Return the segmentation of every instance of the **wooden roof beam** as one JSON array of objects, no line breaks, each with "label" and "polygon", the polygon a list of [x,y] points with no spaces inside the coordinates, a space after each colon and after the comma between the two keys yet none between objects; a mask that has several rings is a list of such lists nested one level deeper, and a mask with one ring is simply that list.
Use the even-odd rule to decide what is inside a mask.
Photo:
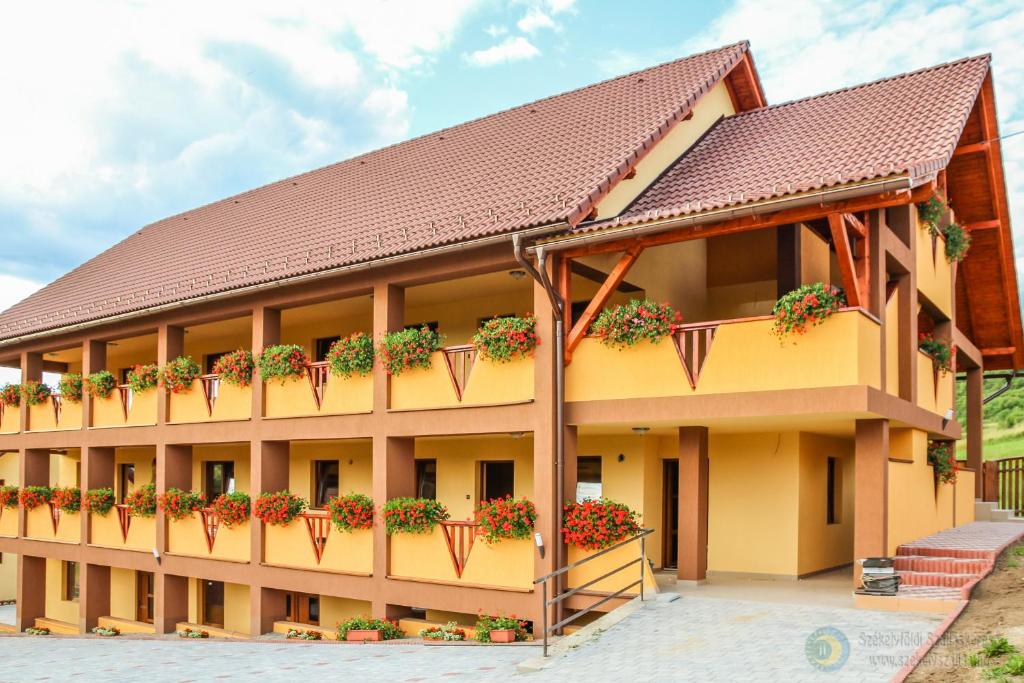
[{"label": "wooden roof beam", "polygon": [[593,321],[623,280],[644,249],[642,245],[635,243],[625,252],[611,271],[590,302],[579,319],[568,334],[565,345],[566,363],[570,362],[572,353],[586,335]]}]

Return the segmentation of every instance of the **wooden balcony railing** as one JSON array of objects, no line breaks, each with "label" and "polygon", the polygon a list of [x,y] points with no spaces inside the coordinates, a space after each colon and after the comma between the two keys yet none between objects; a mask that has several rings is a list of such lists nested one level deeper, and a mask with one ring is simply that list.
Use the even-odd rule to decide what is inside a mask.
[{"label": "wooden balcony railing", "polygon": [[476,349],[472,344],[466,345],[450,346],[442,349],[447,369],[457,398],[461,401],[472,370],[476,356]]},{"label": "wooden balcony railing", "polygon": [[984,461],[983,466],[983,500],[989,502],[997,502],[1000,509],[1013,510],[1015,515],[1019,517],[1024,516],[1024,455],[996,460]]}]

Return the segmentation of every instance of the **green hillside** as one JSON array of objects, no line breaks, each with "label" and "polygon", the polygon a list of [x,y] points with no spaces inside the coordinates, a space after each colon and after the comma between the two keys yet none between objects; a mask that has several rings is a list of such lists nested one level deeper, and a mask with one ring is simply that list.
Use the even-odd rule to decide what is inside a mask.
[{"label": "green hillside", "polygon": [[[1009,391],[984,406],[984,456],[987,460],[1019,455],[1024,455],[1024,378],[1015,379]],[[957,381],[957,415],[966,416],[965,381]],[[984,395],[990,395],[1004,385],[1004,381],[999,379],[989,379],[984,382]],[[958,444],[958,452],[961,458],[965,457],[965,443],[962,439]],[[962,424],[967,420],[963,417]]]}]

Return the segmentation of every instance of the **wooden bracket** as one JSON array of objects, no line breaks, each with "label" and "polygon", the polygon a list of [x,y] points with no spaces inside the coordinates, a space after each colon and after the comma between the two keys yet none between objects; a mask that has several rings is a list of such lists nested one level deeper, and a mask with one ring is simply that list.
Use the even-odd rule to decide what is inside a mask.
[{"label": "wooden bracket", "polygon": [[220,515],[211,508],[202,508],[200,512],[204,534],[208,548],[208,552],[212,552],[220,524]]},{"label": "wooden bracket", "polygon": [[440,523],[456,576],[461,578],[473,546],[476,533],[476,523],[469,521],[442,521]]},{"label": "wooden bracket", "polygon": [[718,323],[710,325],[701,325],[683,326],[677,329],[673,336],[673,343],[692,390],[695,390],[703,367],[709,354],[714,337],[718,327]]},{"label": "wooden bracket", "polygon": [[116,504],[115,507],[117,511],[122,538],[123,542],[126,542],[130,527],[131,520],[130,509],[126,504]]},{"label": "wooden bracket", "polygon": [[124,421],[127,422],[130,409],[133,397],[133,393],[129,385],[125,384],[123,385],[118,385],[117,389],[119,393],[123,416]]},{"label": "wooden bracket", "polygon": [[460,402],[469,380],[476,356],[476,348],[472,345],[461,345],[442,348],[442,350],[447,369],[457,397]]},{"label": "wooden bracket", "polygon": [[54,535],[56,536],[61,518],[61,510],[59,506],[52,502],[48,502],[52,527]]},{"label": "wooden bracket", "polygon": [[321,408],[325,393],[327,383],[328,369],[326,360],[321,362],[310,363],[306,368],[306,374],[318,412]]},{"label": "wooden bracket", "polygon": [[51,401],[54,414],[55,425],[59,426],[61,418],[63,397],[59,395],[51,395]]},{"label": "wooden bracket", "polygon": [[568,334],[565,345],[566,362],[570,362],[572,353],[586,335],[593,321],[623,280],[644,249],[643,245],[639,243],[633,243],[625,252],[611,271],[590,302],[579,319]]},{"label": "wooden bracket", "polygon": [[329,515],[316,512],[304,512],[302,515],[308,534],[315,558],[318,565],[320,564],[330,532],[331,527]]},{"label": "wooden bracket", "polygon": [[[848,305],[852,307],[867,306],[869,297],[869,262],[868,233],[864,225],[860,220],[848,213],[833,213],[827,216]],[[850,238],[849,229],[864,236],[859,238],[862,244],[858,251],[856,242]]]},{"label": "wooden bracket", "polygon": [[218,374],[211,374],[207,375],[203,375],[199,378],[201,383],[208,415],[212,419],[212,413],[218,396],[220,380]]}]

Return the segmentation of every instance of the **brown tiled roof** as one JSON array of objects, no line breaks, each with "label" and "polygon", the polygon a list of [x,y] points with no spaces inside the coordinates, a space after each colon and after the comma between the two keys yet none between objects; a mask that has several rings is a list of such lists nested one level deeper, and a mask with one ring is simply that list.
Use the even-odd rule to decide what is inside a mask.
[{"label": "brown tiled roof", "polygon": [[524,105],[287,179],[149,225],[0,315],[0,340],[303,274],[542,225],[577,222],[590,213],[595,201],[677,122],[685,117],[698,97],[719,81],[748,51],[748,43],[742,42]]},{"label": "brown tiled roof", "polygon": [[989,55],[962,60],[866,84],[724,118],[616,219],[578,226],[577,231],[590,231],[611,225],[626,225],[705,212],[854,182],[905,174],[916,179],[932,176],[949,162],[989,67]]}]

